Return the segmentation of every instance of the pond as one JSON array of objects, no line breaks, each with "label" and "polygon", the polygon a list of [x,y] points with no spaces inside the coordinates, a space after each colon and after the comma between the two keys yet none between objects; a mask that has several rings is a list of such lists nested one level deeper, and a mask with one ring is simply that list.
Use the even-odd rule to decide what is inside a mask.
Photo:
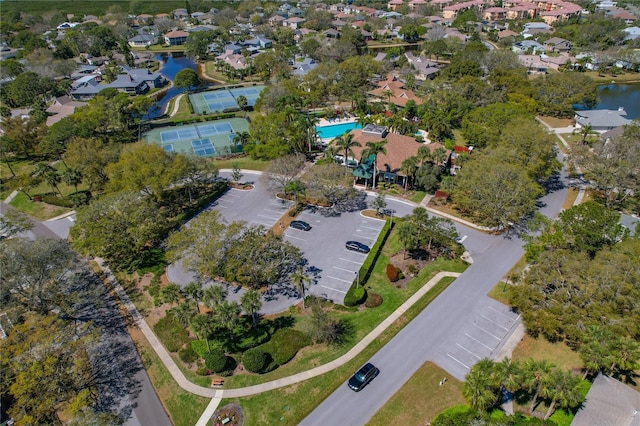
[{"label": "pond", "polygon": [[[175,52],[171,53],[163,53],[156,55],[155,59],[161,63],[159,71],[164,77],[172,81],[174,81],[176,74],[181,70],[185,68],[189,68],[197,71],[197,65],[192,59],[179,52]],[[148,115],[151,119],[156,118],[163,114],[170,100],[179,94],[183,92],[183,89],[178,89],[172,86],[161,98],[157,100],[157,107]],[[205,83],[207,86],[213,83]]]},{"label": "pond", "polygon": [[613,83],[611,84],[598,86],[599,103],[593,109],[607,109],[614,110],[623,107],[627,114],[627,118],[632,119],[640,118],[640,83],[633,83],[627,84]]}]

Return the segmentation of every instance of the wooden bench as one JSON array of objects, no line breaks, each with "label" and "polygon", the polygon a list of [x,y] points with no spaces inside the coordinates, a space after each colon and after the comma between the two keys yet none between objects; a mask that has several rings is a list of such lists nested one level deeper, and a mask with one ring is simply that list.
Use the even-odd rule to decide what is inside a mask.
[{"label": "wooden bench", "polygon": [[219,387],[223,386],[225,381],[221,379],[212,379],[211,387]]}]

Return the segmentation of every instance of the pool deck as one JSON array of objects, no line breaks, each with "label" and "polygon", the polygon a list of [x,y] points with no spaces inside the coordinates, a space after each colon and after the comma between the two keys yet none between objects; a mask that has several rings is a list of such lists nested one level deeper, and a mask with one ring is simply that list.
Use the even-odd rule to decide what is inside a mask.
[{"label": "pool deck", "polygon": [[333,119],[330,121],[324,118],[320,118],[317,125],[320,126],[327,126],[344,123],[350,123],[355,122],[357,121],[357,117],[352,115],[349,115],[349,117],[345,119],[343,118]]}]

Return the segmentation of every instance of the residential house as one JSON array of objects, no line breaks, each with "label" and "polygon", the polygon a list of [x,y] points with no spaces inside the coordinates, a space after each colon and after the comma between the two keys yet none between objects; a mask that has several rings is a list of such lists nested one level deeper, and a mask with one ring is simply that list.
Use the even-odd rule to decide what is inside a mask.
[{"label": "residential house", "polygon": [[372,96],[384,102],[390,102],[400,107],[406,106],[407,101],[411,100],[415,101],[418,105],[422,104],[422,99],[417,96],[413,91],[404,88],[404,84],[394,75],[390,73],[385,80],[379,81],[377,82],[378,88],[368,92],[370,96]]},{"label": "residential house", "polygon": [[304,22],[306,22],[307,21],[303,18],[299,17],[293,17],[285,19],[282,23],[284,27],[288,27],[294,29],[301,27]]},{"label": "residential house", "polygon": [[555,56],[549,56],[545,54],[541,54],[539,57],[541,62],[547,65],[548,69],[549,68],[557,71],[563,66],[571,62],[572,62],[572,57],[565,53]]},{"label": "residential house", "polygon": [[246,59],[242,54],[238,54],[230,52],[231,51],[227,51],[221,55],[215,57],[216,60],[220,61],[234,69],[239,70],[243,70],[247,69],[249,65]]},{"label": "residential house", "polygon": [[425,0],[410,0],[408,4],[409,8],[413,11],[422,6],[427,6],[425,5],[430,4]]},{"label": "residential house", "polygon": [[148,47],[152,45],[157,43],[157,36],[150,34],[139,34],[135,36],[128,39],[129,46],[134,47],[141,48]]},{"label": "residential house", "polygon": [[173,11],[173,15],[175,19],[183,20],[184,21],[188,20],[189,16],[189,14],[185,8],[178,8]]},{"label": "residential house", "polygon": [[553,27],[547,23],[541,22],[529,22],[524,25],[524,28],[521,34],[523,37],[528,38],[532,37],[537,34],[549,34],[553,32]]},{"label": "residential house", "polygon": [[74,113],[76,109],[87,104],[84,102],[76,101],[66,95],[55,99],[51,106],[50,106],[45,110],[49,115],[46,120],[46,125],[50,126],[54,124],[64,118]]},{"label": "residential house", "polygon": [[100,76],[90,75],[81,78],[72,83],[71,96],[76,100],[86,100],[91,99],[97,95],[100,91],[106,88],[114,88],[124,93],[140,95],[145,93],[151,88],[156,88],[164,86],[167,80],[158,72],[152,72],[148,69],[133,69],[123,65],[121,68],[123,74],[119,74],[113,82],[109,83],[100,83]]},{"label": "residential house", "polygon": [[537,53],[541,53],[545,52],[545,48],[539,43],[535,41],[531,40],[523,40],[517,42],[513,44],[511,49],[514,53],[519,54],[531,53],[535,55]]},{"label": "residential house", "polygon": [[619,126],[629,125],[633,121],[627,118],[626,112],[623,108],[619,108],[616,110],[608,110],[604,109],[600,110],[593,110],[575,111],[575,125],[577,129],[590,125],[593,132],[602,133],[611,130]]},{"label": "residential house", "polygon": [[[352,148],[356,158],[360,158],[360,164],[354,169],[353,174],[356,179],[371,180],[376,172],[376,182],[385,182],[405,186],[407,175],[401,170],[403,161],[408,158],[417,155],[420,147],[427,146],[432,152],[439,148],[445,148],[441,143],[426,143],[417,142],[414,137],[391,133],[384,126],[368,125],[361,129],[352,129],[353,141],[359,142],[361,146],[356,146]],[[374,170],[372,158],[362,158],[363,153],[367,149],[366,142],[377,142],[382,140],[386,141],[385,149],[387,153],[380,153],[377,157],[377,170]],[[451,150],[446,150],[446,156],[443,166],[447,166],[451,154]]]},{"label": "residential house", "polygon": [[622,30],[626,35],[625,36],[624,41],[631,41],[640,38],[640,27],[634,26],[632,27],[628,27]]},{"label": "residential house", "polygon": [[340,38],[341,34],[341,32],[336,29],[332,28],[330,28],[326,30],[321,33],[327,38],[333,39],[337,39]]},{"label": "residential house", "polygon": [[274,15],[268,19],[269,24],[273,27],[283,26],[284,22],[287,18],[284,17],[278,14]]},{"label": "residential house", "polygon": [[248,47],[255,47],[263,49],[269,48],[273,47],[273,41],[269,39],[262,35],[256,35],[254,38],[240,42],[241,45]]},{"label": "residential house", "polygon": [[544,45],[548,51],[555,52],[567,52],[571,50],[573,46],[571,42],[562,38],[556,37],[552,37],[544,42]]},{"label": "residential house", "polygon": [[164,35],[164,40],[167,45],[172,46],[181,45],[185,43],[188,37],[189,33],[185,31],[179,30],[174,30]]},{"label": "residential house", "polygon": [[500,7],[490,7],[482,11],[482,18],[486,20],[495,21],[501,21],[507,19],[507,9]]},{"label": "residential house", "polygon": [[430,61],[425,58],[420,56],[416,56],[410,51],[404,54],[408,61],[409,65],[415,69],[415,78],[419,80],[433,79],[438,72],[440,71],[440,67],[437,63]]},{"label": "residential house", "polygon": [[295,61],[293,67],[292,75],[300,76],[300,77],[304,76],[313,69],[319,65],[311,58],[305,57],[301,62]]},{"label": "residential house", "polygon": [[571,424],[573,426],[609,425],[624,426],[637,426],[640,422],[640,393],[629,386],[604,374],[600,373],[596,378],[590,388],[582,405],[576,414]]},{"label": "residential house", "polygon": [[498,32],[497,35],[499,39],[503,39],[509,37],[514,37],[514,38],[518,36],[518,33],[515,32],[507,29],[508,30],[503,30]]},{"label": "residential house", "polygon": [[518,57],[519,62],[527,68],[527,72],[532,75],[539,74],[546,74],[548,70],[548,66],[541,60],[539,56],[533,55],[520,54]]},{"label": "residential house", "polygon": [[389,0],[387,4],[387,9],[393,11],[395,11],[400,7],[404,5],[404,0]]}]

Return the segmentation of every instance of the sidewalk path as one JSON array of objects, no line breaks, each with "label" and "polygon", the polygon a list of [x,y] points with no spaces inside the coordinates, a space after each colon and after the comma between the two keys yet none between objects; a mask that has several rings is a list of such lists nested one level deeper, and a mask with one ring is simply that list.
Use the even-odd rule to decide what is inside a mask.
[{"label": "sidewalk path", "polygon": [[170,117],[172,117],[178,112],[181,100],[184,95],[184,93],[181,93],[176,97],[174,101],[172,110],[169,114]]},{"label": "sidewalk path", "polygon": [[101,258],[94,258],[134,321],[151,345],[169,372],[180,387],[189,392],[197,395],[212,398],[212,399],[197,425],[205,425],[223,398],[241,397],[258,394],[294,384],[323,374],[333,370],[347,363],[359,354],[433,287],[437,283],[444,277],[458,277],[461,273],[447,272],[438,273],[350,350],[345,354],[330,362],[310,370],[269,382],[243,388],[231,389],[212,389],[194,384],[187,379],[137,309],[124,290]]}]

